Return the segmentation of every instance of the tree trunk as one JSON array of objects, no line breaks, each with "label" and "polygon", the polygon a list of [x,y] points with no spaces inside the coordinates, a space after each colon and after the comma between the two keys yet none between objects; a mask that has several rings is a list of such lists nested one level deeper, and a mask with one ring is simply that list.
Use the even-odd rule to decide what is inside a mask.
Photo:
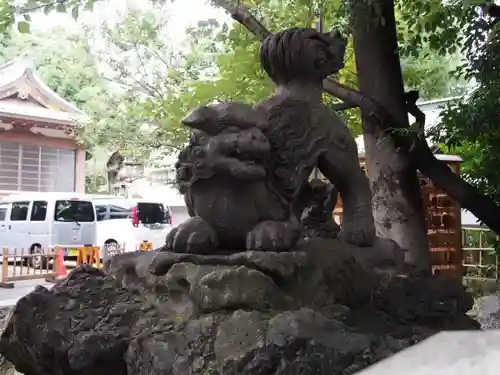
[{"label": "tree trunk", "polygon": [[[416,170],[405,151],[397,150],[389,134],[380,130],[376,119],[369,113],[362,111],[366,162],[373,195],[373,208],[378,236],[391,238],[407,251],[404,259],[421,271],[430,271],[430,260],[427,234],[419,185]],[[403,82],[398,52],[393,0],[355,0],[353,6],[353,32],[359,90],[385,108],[389,114],[393,116],[401,126],[408,126],[408,117],[405,103]]]}]

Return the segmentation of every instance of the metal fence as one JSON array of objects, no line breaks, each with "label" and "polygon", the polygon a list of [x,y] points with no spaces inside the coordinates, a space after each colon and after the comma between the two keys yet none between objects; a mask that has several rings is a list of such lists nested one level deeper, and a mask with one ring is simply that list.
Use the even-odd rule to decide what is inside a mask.
[{"label": "metal fence", "polygon": [[464,277],[465,281],[473,280],[484,281],[498,281],[500,277],[499,256],[495,250],[494,245],[498,238],[493,232],[486,228],[462,228],[462,235],[463,257]]}]

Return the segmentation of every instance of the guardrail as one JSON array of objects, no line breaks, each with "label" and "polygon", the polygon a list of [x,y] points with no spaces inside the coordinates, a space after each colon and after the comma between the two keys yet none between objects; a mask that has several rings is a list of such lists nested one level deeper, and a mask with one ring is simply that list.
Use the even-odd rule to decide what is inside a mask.
[{"label": "guardrail", "polygon": [[[2,260],[0,282],[0,288],[14,288],[14,281],[20,281],[42,279],[50,282],[54,282],[58,279],[63,278],[68,274],[64,262],[65,258],[70,257],[76,257],[76,266],[83,264],[89,264],[99,268],[110,258],[126,251],[126,245],[122,244],[116,247],[102,246],[104,247],[79,245],[70,247],[63,245],[57,245],[48,248],[40,249],[40,252],[32,253],[28,249],[6,247],[2,249]],[[149,251],[153,250],[151,243],[146,241],[137,245],[134,251]]]},{"label": "guardrail", "polygon": [[101,260],[100,249],[99,247],[95,247],[89,246],[91,247],[82,247],[78,249],[77,262],[77,266],[81,265],[82,264],[88,264],[93,265],[98,268],[100,268],[101,264]]},{"label": "guardrail", "polygon": [[152,242],[144,241],[137,245],[136,250],[137,251],[149,251],[153,250]]},{"label": "guardrail", "polygon": [[499,281],[500,277],[500,271],[499,256],[492,247],[490,248],[463,248],[463,266],[465,270],[464,280],[467,281],[473,280],[482,281]]},{"label": "guardrail", "polygon": [[[21,249],[19,253],[17,248],[13,249],[15,251],[9,251],[9,248],[2,248],[2,273],[0,279],[0,288],[14,288],[14,281],[20,281],[38,279],[44,279],[47,281],[55,281],[57,269],[57,267],[50,268],[51,263],[54,265],[58,265],[60,261],[58,258],[61,253],[50,249],[42,249],[40,253],[36,253],[32,254]],[[13,266],[8,266],[10,261]]]},{"label": "guardrail", "polygon": [[101,249],[101,253],[100,251],[102,261],[101,263],[103,264],[109,259],[116,255],[118,255],[124,253],[126,249],[125,244],[121,245],[117,246],[119,247],[111,247],[103,246]]}]

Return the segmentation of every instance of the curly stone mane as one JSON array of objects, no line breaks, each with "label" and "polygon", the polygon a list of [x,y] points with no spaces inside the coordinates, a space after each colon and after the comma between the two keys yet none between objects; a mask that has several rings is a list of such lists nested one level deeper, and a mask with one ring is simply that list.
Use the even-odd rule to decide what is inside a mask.
[{"label": "curly stone mane", "polygon": [[200,179],[207,179],[213,176],[214,172],[212,166],[207,163],[203,146],[206,142],[206,136],[201,132],[193,132],[189,140],[188,146],[180,152],[178,159],[175,165],[177,186],[181,194],[186,194],[190,186]]},{"label": "curly stone mane", "polygon": [[272,148],[272,156],[267,164],[267,169],[277,191],[290,202],[295,201],[300,193],[302,187],[318,157],[323,151],[323,137],[315,137],[311,124],[310,107],[308,103],[289,100],[283,100],[280,105],[268,108],[269,124],[264,131]]},{"label": "curly stone mane", "polygon": [[260,50],[260,58],[262,67],[274,82],[279,86],[285,86],[293,82],[293,90],[298,90],[298,94],[293,98],[281,94],[277,94],[264,100],[258,106],[267,112],[268,124],[263,130],[271,145],[273,157],[269,160],[268,169],[272,175],[275,186],[289,201],[294,201],[297,197],[310,172],[311,166],[315,164],[318,157],[324,150],[322,137],[318,137],[318,133],[313,130],[315,126],[313,104],[305,98],[301,101],[300,96],[301,85],[317,85],[319,90],[321,83],[325,77],[339,70],[343,65],[343,59],[345,48],[345,41],[337,33],[331,34],[321,34],[312,29],[302,29],[294,28],[273,34],[264,41]]},{"label": "curly stone mane", "polygon": [[292,28],[271,35],[265,39],[260,48],[260,60],[262,68],[277,85],[285,84],[295,81],[321,81],[329,75],[337,72],[343,67],[343,63],[346,43],[344,38],[337,32],[327,33],[320,33],[310,28]]}]

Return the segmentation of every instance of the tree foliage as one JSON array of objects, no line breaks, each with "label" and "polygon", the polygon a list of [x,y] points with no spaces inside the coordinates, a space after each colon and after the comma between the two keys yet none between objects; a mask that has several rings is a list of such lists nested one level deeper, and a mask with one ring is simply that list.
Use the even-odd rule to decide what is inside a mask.
[{"label": "tree foliage", "polygon": [[[91,51],[82,31],[78,30],[71,32],[66,28],[60,27],[56,27],[43,30],[37,30],[33,33],[19,33],[15,30],[0,36],[0,64],[19,58],[22,54],[27,54],[34,61],[37,71],[45,83],[62,97],[75,105],[91,117],[105,115],[110,96],[107,87],[107,81],[103,79],[96,64],[95,58]],[[90,168],[87,172],[87,180],[92,182],[93,192],[105,183],[105,169],[103,164],[100,168]],[[82,133],[80,140],[87,144],[89,152],[93,152],[94,146],[85,140],[88,133]]]},{"label": "tree foliage", "polygon": [[[100,53],[100,62],[111,68],[108,80],[119,81],[124,96],[112,96],[107,114],[88,126],[93,144],[104,144],[106,139],[111,139],[114,146],[132,148],[141,154],[162,146],[177,147],[186,136],[178,126],[180,118],[191,108],[201,103],[220,100],[257,101],[270,94],[272,86],[260,69],[258,62],[258,40],[239,24],[220,24],[214,20],[207,20],[190,29],[183,49],[173,51],[161,31],[163,21],[155,18],[157,11],[140,20],[132,13],[119,27],[109,24],[103,26],[113,56]],[[466,157],[465,168],[468,177],[489,194],[495,194],[497,184],[491,167],[496,164],[497,157],[488,150],[496,144],[495,109],[498,90],[493,82],[499,77],[487,78],[496,71],[493,51],[485,53],[487,44],[494,51],[493,22],[476,16],[478,7],[487,12],[493,1],[431,0],[395,0],[395,9],[403,72],[407,89],[419,89],[421,98],[427,99],[464,94],[465,82],[475,79],[479,87],[463,102],[446,111],[439,140]],[[310,26],[316,6],[321,7],[325,14],[324,29],[341,28],[349,35],[350,0],[326,0],[319,2],[308,0],[254,0],[246,2],[259,19],[273,31],[290,26]],[[62,1],[30,0],[22,8],[0,7],[0,18],[11,20],[1,25],[22,21],[29,22],[29,12],[35,9],[53,10],[69,12],[76,18],[85,7],[89,8],[93,1],[78,2],[71,0]],[[356,87],[355,59],[351,43],[347,52],[346,67],[337,78],[351,87]],[[460,60],[463,45],[469,62],[454,74],[450,74]],[[354,109],[348,114],[356,132],[360,129],[356,124],[357,113]],[[28,27],[18,25],[19,31],[28,31]]]},{"label": "tree foliage", "polygon": [[26,53],[34,62],[45,83],[61,96],[86,112],[99,105],[106,93],[103,87],[104,83],[95,64],[95,60],[89,49],[88,45],[82,34],[78,32],[71,32],[61,27],[56,27],[46,30],[41,30],[34,34],[22,34],[14,32],[0,36],[0,62],[4,63],[18,58]]},{"label": "tree foliage", "polygon": [[131,9],[128,13],[120,15],[118,22],[105,22],[96,30],[87,26],[87,34],[96,37],[103,36],[102,46],[95,48],[94,52],[106,79],[114,84],[110,89],[110,97],[105,116],[98,113],[87,123],[83,124],[81,131],[88,143],[94,145],[110,145],[124,155],[129,154],[138,160],[148,158],[151,151],[161,148],[167,151],[177,150],[186,141],[186,133],[178,126],[182,117],[189,107],[184,98],[192,81],[196,81],[204,65],[203,59],[196,59],[173,47],[165,28],[166,20],[158,9],[146,10]]},{"label": "tree foliage", "polygon": [[[131,8],[121,14],[116,15],[114,20],[105,20],[97,29],[94,24],[80,25],[79,31],[72,32],[62,27],[45,30],[36,30],[32,33],[20,33],[15,28],[0,36],[0,41],[3,46],[0,57],[4,62],[27,52],[33,58],[42,77],[51,88],[86,112],[90,119],[77,125],[77,137],[92,154],[94,148],[105,148],[112,152],[119,149],[122,154],[141,160],[148,159],[151,153],[159,154],[177,151],[187,139],[186,131],[179,126],[181,118],[192,108],[208,97],[203,95],[203,90],[194,91],[197,82],[210,76],[213,69],[208,55],[211,49],[213,24],[209,21],[189,31],[183,43],[176,45],[168,33],[169,5],[158,4],[152,7],[145,7]],[[40,1],[38,11],[50,12],[54,9],[49,1]],[[67,11],[72,2],[65,2]],[[30,2],[32,11],[37,8]]]},{"label": "tree foliage", "polygon": [[29,33],[31,29],[31,16],[32,12],[43,11],[46,15],[53,11],[61,13],[69,13],[76,20],[82,11],[92,11],[94,7],[94,2],[99,0],[20,0],[16,1],[10,0],[0,0],[0,34],[7,33],[13,25],[16,25],[17,30],[22,33]]},{"label": "tree foliage", "polygon": [[461,100],[450,105],[444,113],[442,122],[435,137],[451,151],[460,154],[464,160],[462,172],[465,177],[487,195],[492,197],[496,202],[500,202],[500,173],[498,167],[500,160],[500,127],[500,23],[498,18],[488,16],[482,12],[477,14],[466,30],[466,35],[464,51],[468,60],[455,73],[475,81],[476,85],[472,92]]},{"label": "tree foliage", "polygon": [[[115,25],[109,22],[101,28],[110,47],[98,55],[115,73],[112,79],[121,82],[128,93],[110,106],[114,113],[96,117],[97,121],[86,125],[89,135],[88,144],[103,144],[105,139],[111,139],[113,144],[121,148],[132,148],[136,154],[144,156],[151,147],[156,148],[164,146],[176,148],[185,136],[178,124],[183,114],[198,104],[215,100],[238,100],[251,103],[261,100],[272,92],[273,86],[260,68],[258,57],[259,42],[240,24],[220,24],[215,20],[207,20],[188,30],[187,45],[183,52],[171,50],[168,40],[162,32],[167,20],[158,16],[169,10],[164,1],[153,1],[158,6],[140,21],[136,20],[140,12],[136,10],[122,18],[121,24]],[[453,68],[456,61],[448,56],[440,56],[444,51],[434,46],[429,37],[422,37],[422,28],[431,32],[443,24],[438,14],[448,14],[436,6],[437,0],[431,8],[426,1],[409,2],[404,0],[398,0],[397,13],[404,56],[403,70],[408,89],[419,88],[422,99],[429,99],[461,93],[461,85],[448,77],[446,73]],[[296,26],[310,26],[318,6],[322,10],[324,31],[337,28],[349,34],[349,1],[326,0],[319,3],[308,0],[288,0],[279,2],[266,0],[255,0],[248,3],[255,15],[273,30]],[[82,3],[73,0],[55,1],[61,6],[42,0],[31,0],[16,12],[23,15],[34,9],[42,9],[47,13],[53,10],[70,12],[77,18],[81,10],[92,8],[95,0]],[[351,38],[346,55],[346,65],[338,77],[339,81],[356,88],[355,62]],[[359,110],[351,109],[343,113],[356,134],[360,132]],[[425,25],[413,22],[418,12],[428,12]],[[335,99],[325,96],[326,102],[335,103]],[[134,142],[129,142],[126,137],[133,135]],[[143,126],[147,121],[151,127]],[[152,77],[159,77],[155,82]],[[153,140],[149,145],[147,139]],[[122,123],[119,127],[113,124]]]},{"label": "tree foliage", "polygon": [[[218,36],[210,46],[213,63],[219,73],[207,81],[198,82],[192,89],[197,93],[203,93],[197,98],[209,100],[213,97],[217,100],[239,100],[252,103],[261,100],[272,92],[273,86],[260,68],[258,56],[259,41],[246,28],[239,24],[217,26],[216,22],[211,25],[219,30],[212,31]],[[455,68],[458,60],[456,55],[442,56],[434,49],[430,48],[430,42],[421,41],[420,49],[402,48],[406,53],[403,63],[404,76],[408,89],[419,89],[423,100],[463,93],[463,83],[449,77],[448,72]],[[273,31],[295,26],[306,27],[311,25],[317,3],[312,1],[290,0],[280,2],[262,1],[246,2],[253,7],[252,12]],[[324,14],[323,26],[325,31],[339,28],[349,35],[349,9],[344,1],[334,0],[321,1],[320,7]],[[346,65],[337,78],[340,82],[356,89],[356,78],[355,59],[352,42],[350,37],[346,55]],[[355,133],[360,133],[361,129],[358,108],[344,112],[345,118]],[[408,25],[404,24],[400,28],[403,45],[414,43]],[[325,101],[333,103],[338,101],[326,95]],[[401,22],[405,16],[403,12],[398,12]]]}]

